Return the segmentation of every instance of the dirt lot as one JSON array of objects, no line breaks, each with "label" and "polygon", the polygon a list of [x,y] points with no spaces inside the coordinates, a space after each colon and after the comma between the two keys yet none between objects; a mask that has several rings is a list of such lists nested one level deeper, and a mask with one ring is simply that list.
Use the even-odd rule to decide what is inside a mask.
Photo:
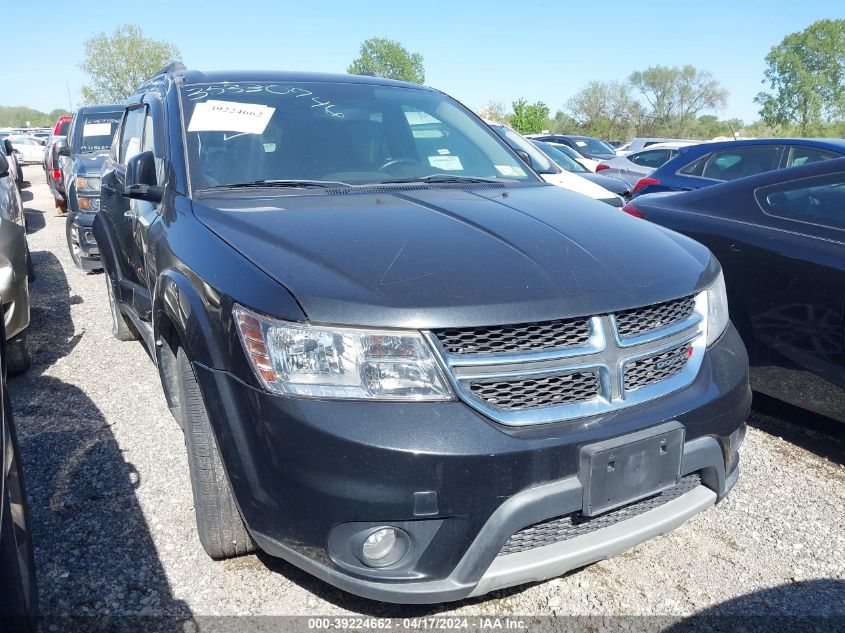
[{"label": "dirt lot", "polygon": [[73,267],[65,241],[65,219],[56,217],[40,166],[24,169],[31,186],[24,193],[37,279],[32,285],[33,302],[30,335],[34,364],[28,374],[9,383],[20,432],[33,516],[42,611],[48,615],[167,615],[178,621],[213,615],[369,615],[403,617],[426,615],[649,615],[682,616],[701,613],[765,615],[837,616],[842,624],[845,614],[845,428],[770,402],[766,413],[754,412],[743,458],[743,474],[731,497],[672,533],[642,545],[621,556],[548,582],[501,591],[487,598],[425,608],[400,608],[359,599],[321,583],[282,561],[259,554],[219,563],[205,556],[196,534],[183,436],[166,407],[155,367],[140,343],[120,343],[112,338],[103,275],[83,273]]}]

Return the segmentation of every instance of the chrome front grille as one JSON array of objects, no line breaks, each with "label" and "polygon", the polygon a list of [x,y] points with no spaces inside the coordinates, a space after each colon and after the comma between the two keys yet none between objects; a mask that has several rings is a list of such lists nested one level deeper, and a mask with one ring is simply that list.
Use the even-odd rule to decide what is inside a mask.
[{"label": "chrome front grille", "polygon": [[682,346],[626,363],[624,369],[624,385],[626,390],[632,390],[664,380],[676,374],[682,370],[692,352],[692,348],[687,344]]},{"label": "chrome front grille", "polygon": [[617,313],[614,315],[618,334],[621,339],[625,339],[643,334],[650,331],[673,325],[690,317],[695,308],[695,297],[687,297],[682,299],[662,303]]},{"label": "chrome front grille", "polygon": [[705,348],[707,303],[706,292],[695,296],[613,314],[537,323],[429,331],[426,335],[443,360],[456,393],[467,403],[498,422],[510,425],[540,424],[596,415],[649,401],[687,386],[699,371]]},{"label": "chrome front grille", "polygon": [[545,376],[472,382],[469,389],[476,395],[495,408],[508,410],[520,410],[568,403],[588,401],[597,397],[600,393],[598,377],[595,372],[579,372],[573,373],[554,374]]},{"label": "chrome front grille", "polygon": [[590,335],[589,320],[585,319],[560,320],[536,323],[463,329],[447,329],[433,331],[448,354],[480,354],[562,349],[586,344]]}]

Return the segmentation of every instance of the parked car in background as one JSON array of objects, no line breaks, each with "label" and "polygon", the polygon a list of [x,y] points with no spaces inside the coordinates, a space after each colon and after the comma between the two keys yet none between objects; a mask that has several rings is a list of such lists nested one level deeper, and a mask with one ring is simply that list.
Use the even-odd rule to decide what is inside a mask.
[{"label": "parked car in background", "polygon": [[[596,169],[600,162],[586,157],[568,145],[558,143],[550,141],[541,141],[553,147],[571,158],[595,174]],[[533,138],[532,138],[532,140],[538,140]]]},{"label": "parked car in background", "polygon": [[23,174],[19,159],[20,154],[15,149],[7,137],[2,140],[2,153],[6,156],[10,177],[17,184],[19,191],[23,183]]},{"label": "parked car in background", "polygon": [[643,178],[649,175],[656,169],[678,154],[680,148],[695,144],[696,142],[681,141],[677,142],[657,143],[652,145],[647,149],[611,159],[598,164],[595,172],[625,180],[632,188]]},{"label": "parked car in background", "polygon": [[74,115],[68,134],[68,145],[59,149],[61,171],[64,177],[68,213],[66,221],[66,237],[69,250],[75,265],[85,271],[101,269],[99,251],[92,232],[93,220],[100,207],[101,172],[103,163],[110,150],[113,137],[124,110],[123,105],[99,105],[79,108]]},{"label": "parked car in background", "polygon": [[533,139],[542,141],[551,142],[567,145],[571,147],[586,157],[595,160],[606,160],[616,156],[615,150],[601,140],[592,137],[577,135],[541,134],[539,135],[531,135]]},{"label": "parked car in background", "polygon": [[707,246],[722,264],[728,292],[731,319],[743,337],[751,359],[753,389],[845,423],[845,225],[845,158],[769,172],[685,193],[665,193],[639,196],[625,207],[628,212],[684,234]]},{"label": "parked car in background", "polygon": [[620,208],[624,203],[623,198],[609,190],[565,170],[558,166],[529,140],[505,124],[492,121],[487,121],[488,126],[516,152],[528,166],[540,175],[547,182],[581,194]]},{"label": "parked car in background", "polygon": [[65,213],[67,209],[63,178],[59,164],[56,144],[62,141],[66,144],[68,130],[72,119],[72,115],[61,115],[57,121],[52,135],[45,146],[44,165],[47,183],[54,198],[57,210]]},{"label": "parked car in background", "polygon": [[678,139],[654,137],[637,137],[627,143],[616,148],[616,154],[622,156],[640,151],[654,145],[669,143],[676,143],[680,146],[698,143],[698,141],[687,139]]},{"label": "parked car in background", "polygon": [[[373,77],[271,72],[201,72],[172,68],[149,80],[130,99],[102,176],[102,207],[93,224],[102,257],[115,334],[122,340],[140,334],[159,368],[166,399],[184,429],[200,540],[211,557],[222,558],[261,548],[346,591],[390,602],[444,602],[545,579],[610,556],[673,528],[725,497],[737,480],[739,452],[750,402],[744,346],[729,322],[720,266],[705,246],[540,180],[498,136],[467,109],[441,92],[423,86]],[[545,526],[576,521],[581,536]]]},{"label": "parked car in background", "polygon": [[2,320],[0,320],[0,399],[2,403],[0,413],[0,629],[11,633],[35,631],[38,611],[38,596],[31,522],[24,478],[22,458],[5,379],[6,375],[5,361],[6,357],[5,336]]},{"label": "parked car in background", "polygon": [[28,283],[32,270],[27,244],[24,213],[19,189],[10,176],[8,161],[4,155],[0,155],[0,295],[3,301],[3,314],[5,322],[5,331],[8,341],[6,348],[6,366],[10,375],[22,374],[30,365],[30,357],[27,345],[26,331],[30,318],[30,304]]},{"label": "parked car in background", "polygon": [[678,154],[635,185],[634,196],[662,191],[683,191],[696,189],[773,170],[835,158],[845,155],[845,139],[755,139],[750,140],[704,143],[681,148]]},{"label": "parked car in background", "polygon": [[44,151],[44,145],[38,140],[30,136],[10,135],[7,140],[9,140],[15,150],[19,152],[22,164],[41,164],[43,159]]},{"label": "parked car in background", "polygon": [[625,181],[618,178],[610,177],[592,172],[583,165],[559,149],[564,146],[555,145],[533,139],[532,143],[540,149],[545,155],[553,160],[558,167],[575,174],[620,196],[625,200],[630,197],[632,186]]}]

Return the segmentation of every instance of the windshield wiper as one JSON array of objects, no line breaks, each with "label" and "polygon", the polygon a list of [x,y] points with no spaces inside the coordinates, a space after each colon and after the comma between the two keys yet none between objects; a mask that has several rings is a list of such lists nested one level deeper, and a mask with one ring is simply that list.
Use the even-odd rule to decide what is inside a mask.
[{"label": "windshield wiper", "polygon": [[377,185],[388,184],[419,183],[500,183],[503,181],[497,179],[476,177],[444,174],[434,174],[426,176],[395,179],[388,180],[372,183]]},{"label": "windshield wiper", "polygon": [[202,190],[227,189],[252,188],[323,188],[350,187],[348,183],[337,181],[313,180],[283,180],[259,180],[248,182],[215,185],[203,188]]}]

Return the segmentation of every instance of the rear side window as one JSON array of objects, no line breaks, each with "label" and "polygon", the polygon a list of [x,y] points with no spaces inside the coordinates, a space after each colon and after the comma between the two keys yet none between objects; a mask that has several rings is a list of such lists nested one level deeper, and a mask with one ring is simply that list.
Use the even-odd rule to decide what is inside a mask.
[{"label": "rear side window", "polygon": [[816,148],[804,147],[790,147],[786,167],[793,167],[831,159],[840,157],[840,155],[829,151]]},{"label": "rear side window", "polygon": [[776,145],[762,146],[739,147],[712,153],[704,160],[700,175],[705,178],[721,181],[728,181],[769,171],[776,168],[781,147]]},{"label": "rear side window", "polygon": [[650,150],[641,152],[628,156],[628,160],[633,163],[640,166],[656,169],[665,163],[669,159],[670,155],[669,150],[661,149],[663,150]]},{"label": "rear side window", "polygon": [[781,184],[759,189],[756,194],[759,203],[766,214],[788,220],[822,226],[845,231],[845,173],[838,173]]}]

